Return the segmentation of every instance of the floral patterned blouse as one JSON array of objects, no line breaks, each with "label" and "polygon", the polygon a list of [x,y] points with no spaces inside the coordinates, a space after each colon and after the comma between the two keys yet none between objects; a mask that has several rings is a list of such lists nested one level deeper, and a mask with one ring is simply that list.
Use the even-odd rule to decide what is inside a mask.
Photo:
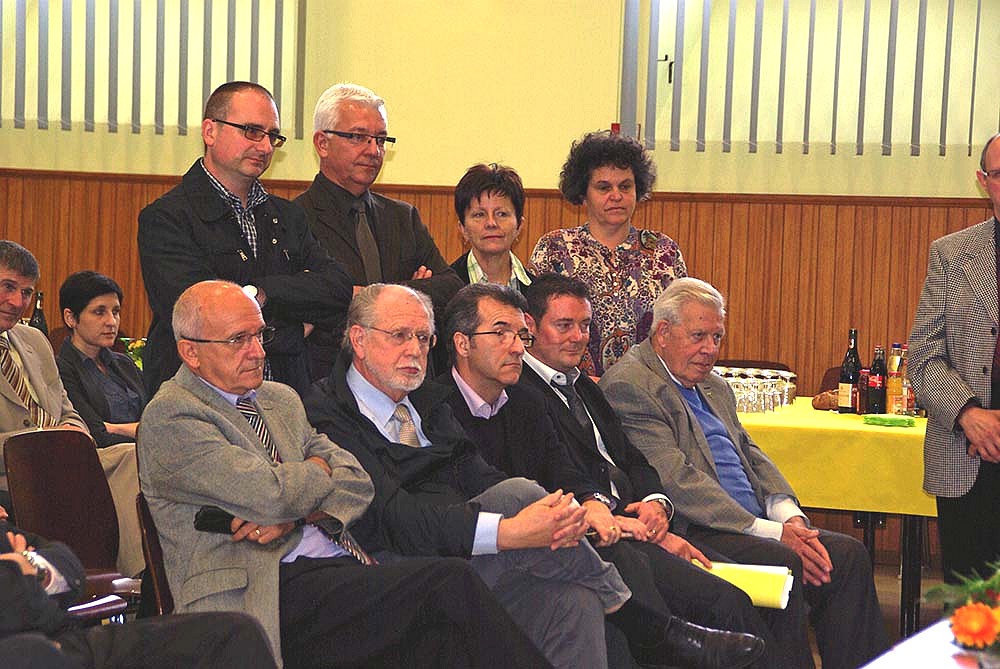
[{"label": "floral patterned blouse", "polygon": [[588,224],[580,227],[550,231],[538,240],[530,260],[536,276],[549,271],[581,279],[590,289],[593,318],[588,352],[580,366],[581,370],[591,375],[599,376],[619,359],[633,345],[647,339],[652,323],[652,310],[655,299],[674,279],[687,276],[687,268],[677,242],[660,232],[630,228],[627,238],[614,249],[609,249],[591,235]]}]

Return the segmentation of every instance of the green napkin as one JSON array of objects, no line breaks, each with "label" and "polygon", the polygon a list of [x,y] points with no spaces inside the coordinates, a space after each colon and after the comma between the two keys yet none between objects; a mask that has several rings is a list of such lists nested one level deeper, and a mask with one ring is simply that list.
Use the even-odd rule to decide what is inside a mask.
[{"label": "green napkin", "polygon": [[863,423],[871,425],[877,425],[895,427],[915,427],[915,418],[910,416],[887,414],[866,414],[863,418]]}]

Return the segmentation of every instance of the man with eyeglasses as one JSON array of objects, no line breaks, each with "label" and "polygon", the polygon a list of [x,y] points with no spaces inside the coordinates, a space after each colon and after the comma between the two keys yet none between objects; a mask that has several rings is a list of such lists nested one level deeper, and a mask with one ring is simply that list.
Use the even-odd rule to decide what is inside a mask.
[{"label": "man with eyeglasses", "polygon": [[654,302],[650,338],[633,347],[601,377],[599,386],[621,420],[624,433],[654,467],[676,507],[672,525],[695,545],[718,552],[718,561],[787,567],[795,578],[785,610],[771,609],[768,620],[780,654],[773,667],[809,669],[814,666],[807,627],[812,622],[823,668],[852,669],[863,665],[886,650],[888,645],[867,550],[854,537],[811,527],[788,481],[743,428],[737,414],[734,393],[723,378],[712,372],[725,331],[725,299],[713,286],[695,278],[681,278],[671,283]]},{"label": "man with eyeglasses", "polygon": [[315,327],[328,327],[341,322],[352,294],[350,278],[315,240],[299,207],[266,192],[259,180],[269,166],[275,149],[285,144],[274,99],[264,87],[248,82],[231,82],[218,87],[207,100],[201,131],[206,153],[185,174],[180,184],[146,207],[139,215],[138,243],[143,279],[153,314],[144,361],[144,379],[150,395],[180,367],[171,332],[171,311],[178,296],[188,287],[200,281],[217,278],[239,282],[258,302],[275,334],[267,347],[265,378],[285,383],[302,392],[311,381],[306,341]]},{"label": "man with eyeglasses", "polygon": [[[419,213],[411,204],[374,193],[370,190],[382,167],[386,151],[396,140],[388,135],[385,102],[372,91],[359,85],[343,83],[330,87],[320,97],[315,107],[313,144],[319,159],[319,172],[310,188],[294,200],[306,210],[307,221],[322,246],[343,265],[355,286],[365,286],[374,283],[401,283],[429,295],[437,313],[441,313],[450,298],[462,287],[463,283],[442,257]],[[341,341],[343,326],[343,320],[332,328],[322,328],[309,339],[316,379],[329,373]],[[434,355],[434,363],[445,363],[445,357]]]},{"label": "man with eyeglasses", "polygon": [[285,385],[263,381],[264,343],[273,333],[264,323],[259,305],[234,283],[208,280],[194,285],[180,295],[173,311],[173,325],[183,366],[146,407],[138,432],[140,483],[163,543],[166,572],[177,611],[245,611],[262,623],[275,657],[290,667],[373,666],[544,667],[543,658],[465,561],[434,558],[376,565],[349,533],[372,499],[372,482],[355,458],[309,426],[300,398]]},{"label": "man with eyeglasses", "polygon": [[[5,433],[32,428],[60,427],[77,429],[89,433],[85,423],[70,402],[60,377],[50,344],[43,333],[33,328],[21,324],[21,319],[29,305],[33,304],[34,289],[39,277],[39,265],[33,254],[21,245],[9,240],[0,240],[0,444],[5,437]],[[11,508],[6,476],[0,461],[0,505]]]},{"label": "man with eyeglasses", "polygon": [[909,374],[917,402],[929,412],[924,448],[924,491],[936,496],[944,581],[958,584],[960,576],[993,573],[989,564],[1000,558],[1000,426],[1000,339],[998,335],[998,285],[1000,274],[1000,143],[996,134],[985,141],[976,178],[991,201],[994,214],[988,220],[935,240],[930,246],[927,273],[909,340]]},{"label": "man with eyeglasses", "polygon": [[[435,340],[431,300],[407,287],[378,284],[363,289],[351,304],[343,350],[329,378],[316,384],[305,401],[311,423],[354,453],[375,484],[375,501],[354,529],[364,544],[397,555],[452,555],[466,558],[552,663],[559,667],[605,667],[604,616],[607,612],[634,631],[635,641],[647,644],[657,660],[669,659],[663,644],[663,627],[646,615],[645,609],[628,604],[630,593],[614,567],[602,561],[582,538],[584,511],[560,490],[548,495],[536,482],[511,477],[486,463],[454,417],[445,399],[449,391],[434,383],[424,383],[428,350]],[[738,667],[739,643],[757,642],[751,637],[740,636],[722,655],[714,646],[707,654],[720,660],[717,664],[694,662],[686,666]],[[503,325],[494,323],[504,339],[520,341],[515,323],[512,338]]]}]

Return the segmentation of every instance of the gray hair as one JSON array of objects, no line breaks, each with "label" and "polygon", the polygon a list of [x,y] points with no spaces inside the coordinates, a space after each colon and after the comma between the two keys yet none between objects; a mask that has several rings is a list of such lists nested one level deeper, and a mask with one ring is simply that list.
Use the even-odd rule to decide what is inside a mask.
[{"label": "gray hair", "polygon": [[178,298],[173,308],[171,323],[175,341],[179,341],[186,337],[201,337],[205,324],[203,316],[202,301],[199,286],[206,284],[215,284],[219,287],[229,285],[241,290],[240,286],[234,282],[223,280],[209,280],[200,282],[188,287]]},{"label": "gray hair", "polygon": [[433,304],[429,296],[406,286],[397,284],[375,283],[362,288],[353,298],[347,313],[347,320],[343,336],[342,347],[352,358],[354,353],[353,345],[350,340],[350,329],[355,325],[365,328],[372,327],[379,315],[376,306],[378,299],[386,289],[393,288],[402,290],[418,301],[427,313],[432,335],[435,331],[435,324]]},{"label": "gray hair", "polygon": [[721,315],[725,318],[725,299],[719,291],[707,282],[691,277],[684,277],[673,281],[657,298],[653,307],[653,328],[661,321],[665,321],[671,324],[677,324],[681,322],[680,312],[686,304],[693,302],[717,309]]},{"label": "gray hair", "polygon": [[339,121],[340,109],[343,103],[352,102],[376,109],[384,108],[385,101],[368,88],[350,83],[339,83],[329,88],[320,95],[314,111],[314,132],[321,131],[325,129],[333,129]]}]

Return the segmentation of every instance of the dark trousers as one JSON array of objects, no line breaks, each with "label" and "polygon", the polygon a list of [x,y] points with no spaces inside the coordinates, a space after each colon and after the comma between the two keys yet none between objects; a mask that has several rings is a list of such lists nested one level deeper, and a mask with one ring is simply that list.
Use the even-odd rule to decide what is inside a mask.
[{"label": "dark trousers", "polygon": [[[672,614],[691,622],[714,628],[754,634],[764,639],[767,651],[771,644],[770,630],[746,593],[685,560],[671,554],[656,544],[632,541],[621,541],[611,546],[597,549],[602,558],[613,563],[634,595],[620,612],[610,617],[609,621],[617,625],[628,638],[635,638],[635,625],[642,625],[649,634],[651,625],[663,630]],[[754,667],[778,666],[766,654]]]},{"label": "dark trousers", "polygon": [[700,548],[707,547],[734,563],[786,566],[792,570],[794,583],[786,610],[768,609],[762,613],[770,628],[775,650],[773,666],[785,669],[811,669],[814,665],[808,639],[808,622],[813,624],[824,669],[855,669],[887,650],[888,642],[877,598],[868,553],[861,542],[842,534],[821,530],[820,539],[834,563],[830,583],[818,587],[804,584],[801,560],[796,553],[779,541],[741,534],[721,532],[693,525],[688,532],[688,539]]},{"label": "dark trousers", "polygon": [[498,667],[549,667],[548,662],[508,615],[466,560],[455,558],[417,558],[365,568],[350,558],[311,559],[301,558],[293,563],[280,565],[280,612],[282,653],[286,668],[295,669],[315,667]]},{"label": "dark trousers", "polygon": [[1000,556],[1000,484],[1000,465],[981,461],[976,481],[967,494],[956,498],[937,497],[938,524],[942,555],[944,580],[949,583],[959,583],[956,574],[970,576],[974,571],[983,577],[993,572],[986,563],[996,562]]},{"label": "dark trousers", "polygon": [[240,613],[198,613],[158,617],[117,625],[104,625],[67,631],[53,638],[60,645],[58,650],[52,640],[37,634],[19,634],[0,640],[0,665],[6,669],[148,669],[243,667],[253,669],[272,669],[276,666],[264,633],[253,617]]}]

